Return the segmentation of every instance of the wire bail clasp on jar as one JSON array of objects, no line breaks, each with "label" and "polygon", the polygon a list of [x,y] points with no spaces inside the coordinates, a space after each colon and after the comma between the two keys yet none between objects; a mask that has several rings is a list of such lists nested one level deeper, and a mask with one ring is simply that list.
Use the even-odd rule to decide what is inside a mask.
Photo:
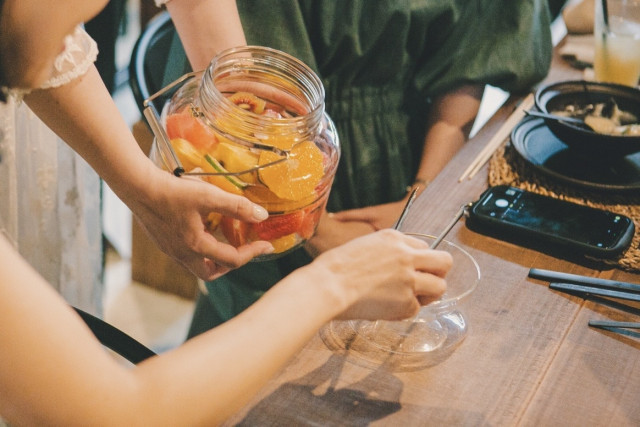
[{"label": "wire bail clasp on jar", "polygon": [[[156,139],[158,151],[164,163],[173,174],[178,177],[185,175],[202,176],[237,176],[257,171],[288,160],[290,155],[290,149],[283,149],[265,144],[241,142],[242,145],[261,150],[272,151],[282,157],[280,159],[260,165],[257,165],[247,170],[236,172],[207,172],[185,171],[184,167],[176,154],[168,135],[161,123],[160,116],[153,102],[155,100],[166,94],[171,90],[190,79],[194,78],[203,72],[191,72],[182,76],[146,99],[143,103],[144,108],[143,113]],[[197,117],[205,123],[208,127],[213,129],[212,125],[198,107],[190,104],[190,109],[193,116]]]}]

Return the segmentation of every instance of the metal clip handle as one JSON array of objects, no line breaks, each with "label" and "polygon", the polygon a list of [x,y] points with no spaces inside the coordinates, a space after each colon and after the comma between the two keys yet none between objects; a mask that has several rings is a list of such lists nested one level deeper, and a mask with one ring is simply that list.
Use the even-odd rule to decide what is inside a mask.
[{"label": "metal clip handle", "polygon": [[164,162],[175,176],[179,177],[186,172],[185,171],[173,149],[169,140],[168,136],[160,123],[159,117],[155,108],[151,104],[144,107],[143,113],[148,122],[155,137],[159,153]]},{"label": "metal clip handle", "polygon": [[160,122],[160,118],[158,113],[152,102],[157,98],[188,79],[200,73],[201,72],[192,72],[184,75],[167,86],[161,89],[143,102],[144,109],[143,114],[147,120],[156,139],[158,149],[161,157],[167,166],[175,176],[179,177],[185,173],[185,171],[173,149],[168,136],[165,131]]},{"label": "metal clip handle", "polygon": [[[186,172],[175,152],[167,134],[161,123],[160,117],[155,107],[152,102],[156,99],[183,82],[200,74],[202,71],[193,72],[187,73],[152,95],[143,102],[144,109],[143,114],[147,120],[155,137],[159,153],[163,161],[175,176],[189,175],[204,176],[218,175],[225,176],[236,176],[256,171],[280,163],[289,159],[290,155],[290,150],[283,149],[265,144],[255,143],[248,145],[246,143],[238,142],[239,144],[263,150],[271,151],[283,157],[282,158],[262,165],[258,165],[250,169],[238,172]],[[204,115],[198,111],[202,120],[212,127]],[[224,136],[232,140],[235,139],[229,135]]]}]

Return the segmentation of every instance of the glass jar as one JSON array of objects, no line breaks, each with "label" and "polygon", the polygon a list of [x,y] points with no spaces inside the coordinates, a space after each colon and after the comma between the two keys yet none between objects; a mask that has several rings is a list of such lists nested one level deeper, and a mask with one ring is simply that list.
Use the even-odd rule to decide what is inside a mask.
[{"label": "glass jar", "polygon": [[[197,177],[233,194],[241,195],[264,207],[269,213],[269,218],[259,224],[251,224],[213,212],[207,218],[207,229],[219,240],[238,246],[257,240],[267,240],[273,244],[275,252],[255,260],[273,259],[298,247],[314,234],[320,217],[325,208],[340,156],[339,139],[333,123],[324,110],[324,89],[319,78],[309,67],[286,53],[265,47],[247,46],[223,51],[213,58],[207,69],[185,75],[145,101],[145,114],[156,136],[150,155],[157,165],[179,176],[186,175]],[[159,118],[150,101],[178,87],[165,105]]]}]

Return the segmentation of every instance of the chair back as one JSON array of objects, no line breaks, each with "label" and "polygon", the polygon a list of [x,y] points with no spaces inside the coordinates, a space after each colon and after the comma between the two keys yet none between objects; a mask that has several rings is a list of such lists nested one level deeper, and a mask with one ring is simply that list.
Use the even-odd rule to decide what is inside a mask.
[{"label": "chair back", "polygon": [[[129,66],[129,83],[137,106],[142,114],[144,101],[168,84],[190,71],[183,47],[176,33],[175,27],[168,12],[163,11],[151,19],[138,38],[134,46]],[[154,103],[159,111],[167,97],[159,97]]]}]

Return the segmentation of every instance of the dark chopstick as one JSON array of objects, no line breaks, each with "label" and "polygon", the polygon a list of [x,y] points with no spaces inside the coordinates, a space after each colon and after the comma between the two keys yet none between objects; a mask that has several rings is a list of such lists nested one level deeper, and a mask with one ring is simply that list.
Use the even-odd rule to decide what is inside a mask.
[{"label": "dark chopstick", "polygon": [[601,328],[623,328],[636,329],[640,329],[640,322],[625,322],[617,321],[595,320],[589,320],[588,325],[591,326]]},{"label": "dark chopstick", "polygon": [[529,277],[550,281],[588,285],[594,287],[628,291],[640,293],[640,285],[626,282],[604,279],[561,272],[539,269],[535,268],[531,268],[529,272]]},{"label": "dark chopstick", "polygon": [[[549,288],[585,298],[593,298],[594,302],[599,302],[606,305],[615,304],[615,308],[625,311],[631,311],[637,309],[601,297],[605,297],[640,302],[640,285],[631,283],[578,275],[555,271],[531,268],[529,272],[529,277],[550,281]],[[589,320],[588,325],[594,327],[640,338],[640,334],[626,329],[640,329],[640,322],[625,322],[601,320]]]},{"label": "dark chopstick", "polygon": [[574,294],[586,294],[603,296],[628,300],[633,301],[640,301],[640,294],[609,289],[578,284],[550,282],[548,288]]},{"label": "dark chopstick", "polygon": [[586,300],[618,310],[628,313],[633,315],[640,316],[640,308],[627,304],[623,302],[594,295],[579,293],[575,293],[575,295],[579,296]]},{"label": "dark chopstick", "polygon": [[411,206],[417,195],[418,187],[414,188],[409,197],[397,221],[393,227],[393,229],[398,230],[400,230],[401,227]]},{"label": "dark chopstick", "polygon": [[467,204],[463,205],[452,219],[448,225],[441,231],[440,235],[436,237],[435,241],[431,245],[432,250],[437,248],[437,247],[447,235],[455,225],[465,213],[468,208],[473,204],[468,202]]}]

